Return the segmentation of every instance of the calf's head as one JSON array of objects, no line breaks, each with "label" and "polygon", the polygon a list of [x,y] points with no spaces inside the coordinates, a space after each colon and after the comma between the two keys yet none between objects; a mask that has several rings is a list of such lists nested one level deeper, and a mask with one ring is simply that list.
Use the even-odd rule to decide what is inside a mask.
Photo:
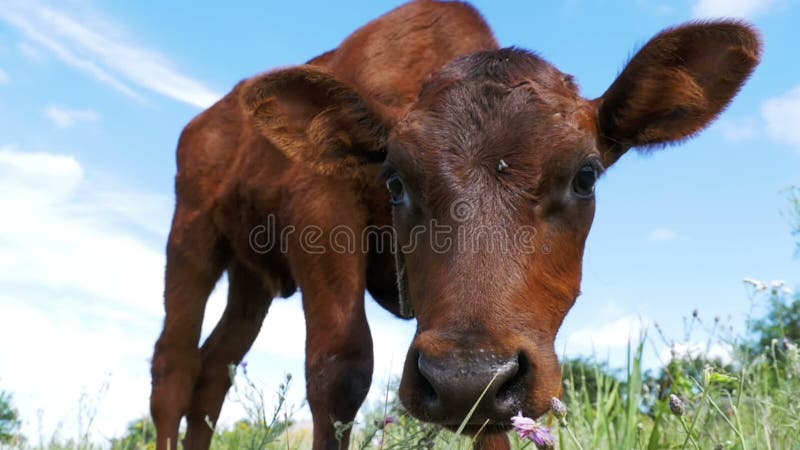
[{"label": "calf's head", "polygon": [[481,52],[455,60],[429,78],[415,103],[401,118],[383,118],[357,91],[318,69],[305,66],[269,74],[252,89],[246,101],[263,132],[294,158],[309,162],[326,172],[355,173],[382,162],[397,236],[398,283],[402,299],[414,311],[419,325],[407,357],[399,393],[409,412],[425,420],[457,426],[486,389],[469,423],[474,428],[488,419],[500,430],[518,410],[534,417],[546,411],[550,398],[559,395],[561,374],[553,347],[556,333],[579,293],[584,244],[594,217],[596,179],[631,147],[652,148],[687,139],[709,124],[726,106],[759,62],[760,42],[754,30],[734,21],[689,24],[661,32],[641,49],[602,96],[592,101],[581,97],[574,80],[532,53],[513,48]]}]

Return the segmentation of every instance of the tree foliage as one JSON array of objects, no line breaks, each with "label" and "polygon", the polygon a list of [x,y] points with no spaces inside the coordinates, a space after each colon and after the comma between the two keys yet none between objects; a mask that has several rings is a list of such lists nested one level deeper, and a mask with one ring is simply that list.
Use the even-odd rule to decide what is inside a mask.
[{"label": "tree foliage", "polygon": [[768,300],[768,309],[765,316],[752,322],[752,330],[754,334],[756,350],[771,352],[772,347],[779,349],[783,347],[788,343],[795,343],[800,341],[800,297],[796,294],[792,295],[790,290],[784,292],[773,288]]},{"label": "tree foliage", "polygon": [[16,442],[19,438],[19,430],[21,423],[17,410],[13,406],[13,399],[11,394],[4,391],[0,391],[0,444],[11,444]]}]

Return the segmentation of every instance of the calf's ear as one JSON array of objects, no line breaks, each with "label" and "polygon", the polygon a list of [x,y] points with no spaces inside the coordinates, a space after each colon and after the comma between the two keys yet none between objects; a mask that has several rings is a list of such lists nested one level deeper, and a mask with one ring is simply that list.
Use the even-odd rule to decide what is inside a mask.
[{"label": "calf's ear", "polygon": [[607,167],[631,147],[653,147],[689,138],[704,128],[727,106],[760,61],[761,43],[758,33],[748,25],[737,21],[723,20],[718,21],[690,23],[663,31],[650,40],[630,61],[607,91],[597,100],[599,129],[606,148],[604,159]]},{"label": "calf's ear", "polygon": [[255,126],[262,134],[291,159],[308,165],[321,174],[352,175],[368,164],[383,162],[385,155],[385,143],[388,127],[381,118],[354,89],[318,67],[306,65],[271,72],[247,81],[243,87],[242,98],[246,113],[250,115]]}]

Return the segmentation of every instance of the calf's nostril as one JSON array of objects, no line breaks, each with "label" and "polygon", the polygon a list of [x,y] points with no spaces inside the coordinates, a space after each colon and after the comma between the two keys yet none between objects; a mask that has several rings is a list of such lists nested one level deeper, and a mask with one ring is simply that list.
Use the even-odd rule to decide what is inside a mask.
[{"label": "calf's nostril", "polygon": [[498,378],[497,388],[495,397],[499,407],[502,406],[508,408],[517,408],[521,405],[518,405],[520,398],[524,398],[526,390],[526,383],[531,369],[531,365],[529,360],[523,352],[519,352],[512,366],[514,369],[513,373],[509,371],[501,382]]},{"label": "calf's nostril", "polygon": [[446,373],[434,362],[427,358],[424,354],[420,353],[418,357],[417,365],[421,378],[420,389],[422,394],[429,400],[435,400],[438,396],[439,391],[444,387],[447,382],[446,377]]}]

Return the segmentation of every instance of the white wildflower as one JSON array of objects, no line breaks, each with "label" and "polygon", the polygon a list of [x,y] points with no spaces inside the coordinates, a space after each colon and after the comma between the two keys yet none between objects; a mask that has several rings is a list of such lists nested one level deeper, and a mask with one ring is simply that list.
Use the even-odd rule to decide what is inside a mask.
[{"label": "white wildflower", "polygon": [[760,281],[750,277],[747,277],[743,279],[743,282],[752,286],[757,292],[766,290],[768,286],[764,283]]}]

